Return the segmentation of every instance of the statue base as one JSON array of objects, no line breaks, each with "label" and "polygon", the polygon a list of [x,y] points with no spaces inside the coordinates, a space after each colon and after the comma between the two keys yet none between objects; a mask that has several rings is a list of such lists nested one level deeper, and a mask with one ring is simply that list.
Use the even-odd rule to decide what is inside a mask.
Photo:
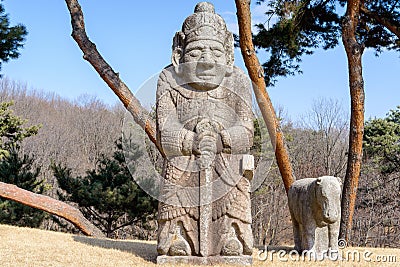
[{"label": "statue base", "polygon": [[157,264],[169,264],[173,265],[178,264],[204,265],[214,265],[225,264],[234,265],[247,266],[252,265],[253,260],[252,256],[248,255],[238,256],[211,256],[207,257],[189,256],[167,256],[163,255],[157,257]]}]

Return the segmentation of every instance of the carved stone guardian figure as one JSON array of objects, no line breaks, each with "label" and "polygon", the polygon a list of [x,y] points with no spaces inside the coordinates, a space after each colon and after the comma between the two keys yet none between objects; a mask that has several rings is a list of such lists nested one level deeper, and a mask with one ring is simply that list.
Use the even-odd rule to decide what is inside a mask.
[{"label": "carved stone guardian figure", "polygon": [[163,182],[158,214],[158,263],[176,263],[181,262],[201,264],[233,263],[250,265],[253,244],[249,188],[253,165],[252,158],[248,153],[253,142],[253,116],[252,112],[250,82],[244,73],[233,65],[233,35],[227,29],[224,20],[215,13],[213,4],[202,2],[196,5],[194,13],[185,20],[181,31],[177,32],[173,40],[172,63],[161,72],[158,82],[156,104],[157,139],[166,157],[163,170]]},{"label": "carved stone guardian figure", "polygon": [[338,242],[341,208],[341,183],[340,178],[329,176],[325,176],[317,178],[307,178],[295,181],[289,189],[288,194],[288,202],[293,225],[295,249],[300,253],[304,252],[309,253],[314,257],[319,258],[327,257],[329,252],[337,252],[338,248]]}]

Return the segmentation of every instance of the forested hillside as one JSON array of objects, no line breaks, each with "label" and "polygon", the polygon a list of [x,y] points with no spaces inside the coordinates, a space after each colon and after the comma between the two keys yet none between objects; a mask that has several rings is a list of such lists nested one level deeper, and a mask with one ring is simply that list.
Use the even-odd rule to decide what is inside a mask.
[{"label": "forested hillside", "polygon": [[36,164],[42,167],[42,176],[46,178],[48,182],[52,183],[52,172],[48,167],[52,162],[65,164],[74,170],[74,174],[83,174],[89,169],[93,169],[102,154],[110,156],[115,148],[115,141],[120,137],[125,110],[120,106],[109,107],[94,97],[82,95],[79,99],[72,102],[62,98],[55,94],[42,93],[35,90],[28,90],[27,85],[5,79],[0,79],[0,102],[13,101],[12,109],[17,116],[28,120],[26,125],[42,125],[38,134],[25,140],[23,144],[24,152],[34,155]]},{"label": "forested hillside", "polygon": [[[17,116],[27,120],[26,126],[33,125],[41,125],[38,133],[23,140],[20,153],[31,156],[34,167],[40,167],[39,179],[44,180],[43,194],[65,201],[79,208],[86,217],[111,238],[131,238],[154,239],[157,227],[155,219],[156,201],[145,195],[134,183],[127,170],[117,144],[122,132],[125,110],[119,104],[111,108],[92,96],[83,96],[71,102],[54,94],[45,94],[35,90],[28,89],[26,85],[3,78],[0,82],[0,102],[14,101],[11,108]],[[363,164],[354,220],[352,244],[358,246],[384,246],[399,247],[400,216],[398,188],[399,174],[399,146],[398,141],[400,137],[399,109],[391,111],[387,118],[367,120]],[[348,142],[348,116],[338,101],[330,99],[317,99],[306,114],[301,114],[294,120],[287,117],[283,109],[279,109],[279,115],[297,178],[314,177],[325,175],[333,175],[343,178],[346,170]],[[265,180],[259,188],[252,193],[252,203],[253,229],[256,245],[290,243],[292,239],[292,229],[285,194],[285,190],[276,163],[273,162],[271,167],[264,170]],[[130,188],[133,197],[123,201],[108,203],[106,207],[100,203],[82,201],[82,193],[79,188],[94,192],[87,196],[87,200],[107,201],[106,195]],[[76,232],[75,228],[53,216],[47,216],[40,228]],[[96,192],[96,183],[101,183],[105,192]],[[105,216],[111,208],[119,211]],[[123,174],[125,180],[113,180]],[[156,160],[159,156],[153,154],[149,157]],[[266,133],[266,129],[261,127],[258,131]],[[266,142],[256,138],[255,143]],[[141,169],[140,175],[147,173]],[[105,222],[111,217],[113,221]],[[114,185],[110,190],[110,183]]]},{"label": "forested hillside", "polygon": [[[45,194],[58,199],[59,188],[51,168],[51,164],[60,164],[70,169],[73,175],[83,175],[88,171],[95,168],[102,157],[111,157],[116,148],[115,142],[121,137],[121,132],[125,110],[119,105],[109,107],[92,96],[82,96],[74,101],[69,101],[54,94],[44,94],[39,91],[30,89],[26,85],[3,78],[0,82],[0,102],[13,101],[14,104],[10,107],[15,115],[27,120],[26,125],[41,125],[38,134],[25,139],[21,145],[21,154],[27,154],[34,158],[33,165],[40,168],[39,178],[45,180]],[[46,229],[59,229],[59,225],[49,218],[41,226]]]}]

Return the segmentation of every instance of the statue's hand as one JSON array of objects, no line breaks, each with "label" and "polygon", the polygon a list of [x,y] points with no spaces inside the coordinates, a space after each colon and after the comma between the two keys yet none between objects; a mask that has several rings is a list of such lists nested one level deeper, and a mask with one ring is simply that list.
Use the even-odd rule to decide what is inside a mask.
[{"label": "statue's hand", "polygon": [[221,124],[219,122],[211,120],[207,118],[203,119],[197,123],[195,130],[195,132],[199,134],[206,131],[210,131],[212,132],[219,133],[223,128]]},{"label": "statue's hand", "polygon": [[219,135],[214,132],[206,130],[197,135],[197,137],[199,141],[199,148],[200,154],[216,154],[217,152],[217,143],[218,137]]},{"label": "statue's hand", "polygon": [[204,131],[196,136],[199,141],[199,150],[200,154],[198,160],[199,168],[204,169],[210,166],[214,162],[216,154],[217,154],[217,146],[218,134],[212,131]]},{"label": "statue's hand", "polygon": [[221,135],[211,131],[205,131],[200,134],[195,136],[193,143],[193,154],[198,155],[203,154],[208,151],[217,154],[221,153],[224,149]]},{"label": "statue's hand", "polygon": [[200,147],[200,141],[197,135],[196,134],[193,140],[192,153],[192,154],[196,155],[200,155],[201,154]]},{"label": "statue's hand", "polygon": [[198,122],[195,129],[196,134],[197,133],[200,134],[204,132],[209,132],[214,130],[213,127],[213,126],[210,120],[206,118],[205,118]]},{"label": "statue's hand", "polygon": [[223,144],[222,138],[220,134],[217,135],[216,146],[217,150],[217,154],[221,153],[223,150],[224,149]]}]

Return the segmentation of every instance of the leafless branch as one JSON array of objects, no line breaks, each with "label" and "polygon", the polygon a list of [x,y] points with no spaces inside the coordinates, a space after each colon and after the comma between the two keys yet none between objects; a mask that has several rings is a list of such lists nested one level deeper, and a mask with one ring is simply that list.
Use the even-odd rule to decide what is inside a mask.
[{"label": "leafless branch", "polygon": [[90,63],[101,77],[118,97],[127,109],[132,115],[136,123],[145,131],[149,138],[157,147],[163,155],[161,148],[156,144],[155,124],[153,120],[151,120],[147,110],[142,107],[138,99],[132,93],[124,82],[119,78],[119,74],[115,72],[99,53],[95,44],[90,41],[86,33],[83,12],[77,0],[65,0],[71,16],[72,32],[72,36],[84,54],[83,58]]}]

